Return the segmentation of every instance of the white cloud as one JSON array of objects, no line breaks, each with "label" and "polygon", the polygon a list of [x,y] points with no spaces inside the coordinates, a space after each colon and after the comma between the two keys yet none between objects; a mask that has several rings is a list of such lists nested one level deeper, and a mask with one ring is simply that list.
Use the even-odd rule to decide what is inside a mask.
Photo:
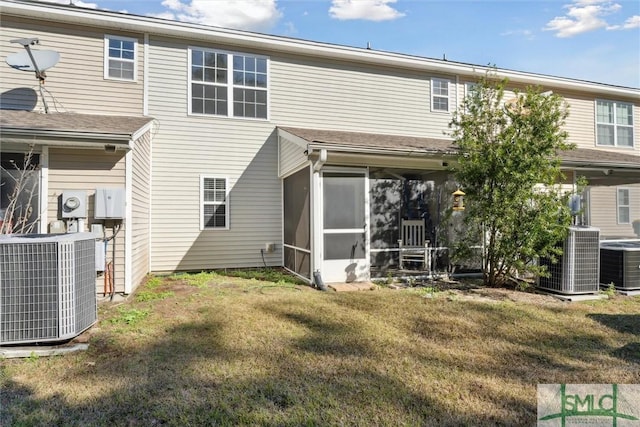
[{"label": "white cloud", "polygon": [[333,18],[341,20],[362,20],[379,21],[392,20],[406,16],[389,5],[394,3],[398,0],[332,0],[332,5],[329,10],[329,14]]},{"label": "white cloud", "polygon": [[509,30],[504,32],[499,35],[504,36],[515,36],[522,37],[528,40],[533,40],[535,37],[532,31],[527,29],[521,29],[517,30]]},{"label": "white cloud", "polygon": [[640,28],[640,15],[636,15],[629,18],[621,25],[614,25],[607,27],[607,30],[625,30],[629,29]]},{"label": "white cloud", "polygon": [[285,30],[285,34],[289,36],[295,35],[298,32],[296,27],[294,23],[290,21],[284,23]]},{"label": "white cloud", "polygon": [[602,28],[607,28],[611,26],[602,18],[613,13],[618,12],[621,8],[620,4],[605,0],[577,0],[572,3],[562,6],[568,10],[566,15],[553,18],[542,30],[555,32],[556,37],[565,38]]},{"label": "white cloud", "polygon": [[258,31],[266,31],[273,27],[282,16],[282,12],[278,9],[276,0],[218,0],[214,1],[206,0],[163,0],[162,5],[168,10],[151,16],[162,18],[229,28]]},{"label": "white cloud", "polygon": [[67,5],[72,4],[76,6],[95,9],[98,7],[96,3],[90,3],[79,0],[38,0],[42,2],[55,3]]}]

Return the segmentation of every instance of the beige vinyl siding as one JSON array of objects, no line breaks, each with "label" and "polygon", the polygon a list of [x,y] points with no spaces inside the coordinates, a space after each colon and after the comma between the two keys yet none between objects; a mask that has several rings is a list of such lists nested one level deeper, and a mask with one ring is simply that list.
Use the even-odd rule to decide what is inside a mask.
[{"label": "beige vinyl siding", "polygon": [[[594,96],[593,94],[587,95],[576,93],[561,93],[570,106],[569,115],[567,119],[565,128],[569,135],[569,142],[574,143],[578,146],[584,148],[596,149],[610,151],[640,153],[640,101],[631,99],[620,98],[608,96]],[[634,149],[599,146],[596,145],[595,122],[595,105],[596,99],[623,102],[627,102],[633,104],[634,138]]]},{"label": "beige vinyl siding", "polygon": [[[266,243],[280,243],[282,239],[281,184],[278,178],[277,140],[275,130],[276,125],[316,127],[343,130],[440,137],[452,117],[450,113],[431,113],[430,82],[432,77],[451,78],[450,104],[453,111],[457,103],[455,77],[361,66],[342,62],[329,63],[265,52],[259,53],[270,57],[269,91],[270,120],[248,120],[216,117],[188,116],[188,46],[201,47],[244,53],[252,53],[230,47],[187,42],[151,36],[149,52],[149,114],[159,120],[161,125],[153,144],[152,232],[153,252],[151,271],[197,270],[213,268],[259,266],[263,264],[260,251]],[[200,175],[229,178],[229,230],[200,230]],[[281,248],[279,244],[275,253],[265,255],[266,264],[281,265]]]},{"label": "beige vinyl siding", "polygon": [[591,225],[600,229],[601,238],[632,238],[636,237],[633,230],[632,224],[617,224],[617,188],[628,188],[630,191],[630,221],[640,220],[640,184],[634,185],[615,186],[609,187],[592,187],[589,189],[590,211],[590,219]]},{"label": "beige vinyl siding", "polygon": [[[14,38],[34,37],[39,39],[40,44],[32,48],[36,50],[54,50],[60,53],[60,60],[57,65],[46,71],[47,76],[45,87],[48,93],[46,97],[50,111],[104,114],[141,114],[143,105],[143,63],[144,45],[142,35],[112,31],[103,31],[88,27],[64,25],[44,21],[30,20],[3,15],[0,36],[0,56],[4,58],[7,54],[25,50],[21,45],[9,42]],[[108,80],[104,79],[104,34],[138,38],[137,82]],[[44,111],[38,88],[38,83],[34,73],[15,70],[5,66],[0,75],[0,90],[3,94],[2,101],[3,107],[30,109]],[[30,101],[37,99],[37,106],[30,105]],[[15,92],[16,88],[22,88],[21,92]],[[32,90],[25,92],[24,88]]]},{"label": "beige vinyl siding", "polygon": [[150,251],[149,243],[150,235],[151,181],[151,135],[148,131],[144,136],[135,141],[135,147],[132,154],[132,217],[130,221],[132,237],[132,289],[136,288],[150,270],[150,265],[149,261]]},{"label": "beige vinyl siding", "polygon": [[339,130],[442,138],[453,113],[431,112],[431,77],[450,79],[450,111],[454,111],[457,105],[457,93],[455,76],[439,75],[406,70],[367,66],[337,61],[331,62],[311,59],[272,55],[270,80],[271,90],[271,120],[279,125]]},{"label": "beige vinyl siding", "polygon": [[[281,185],[277,173],[277,139],[274,125],[268,121],[198,116],[187,116],[187,44],[152,38],[150,51],[149,96],[149,114],[160,121],[161,126],[153,138],[152,191],[152,271],[195,270],[263,266],[261,251],[266,243],[280,243],[282,239],[281,228]],[[228,205],[230,210],[228,230],[200,230],[200,175],[228,178],[229,192]],[[281,248],[279,244],[275,253],[264,254],[267,265],[281,265]]]},{"label": "beige vinyl siding", "polygon": [[307,157],[304,153],[305,149],[299,145],[282,139],[279,143],[280,169],[279,168],[280,177],[283,177],[287,175],[298,168],[307,161]]},{"label": "beige vinyl siding", "polygon": [[[94,211],[95,189],[99,187],[116,187],[125,188],[125,159],[124,152],[106,153],[102,150],[60,148],[50,147],[49,152],[48,214],[49,222],[59,219],[58,213],[60,196],[66,190],[86,190],[88,195],[88,214],[85,231],[89,231],[91,223],[98,222],[94,220]],[[116,268],[115,272],[116,284],[116,290],[120,292],[124,291],[124,246],[126,230],[124,226],[116,238]],[[101,276],[97,281],[97,293],[103,293],[103,281]],[[112,247],[110,241],[107,258],[111,261]],[[107,232],[108,237],[112,234],[112,230],[108,227]]]},{"label": "beige vinyl siding", "polygon": [[[216,127],[212,129],[197,131],[203,124],[192,123],[193,133],[186,132],[181,139],[164,139],[161,131],[154,137],[153,184],[152,196],[153,252],[152,271],[192,270],[231,267],[262,266],[260,250],[266,242],[281,242],[281,207],[280,182],[277,176],[277,154],[276,139],[270,130],[254,133],[239,133],[235,126]],[[200,230],[200,175],[229,178],[228,204],[230,211],[228,230]],[[264,254],[269,265],[280,265],[280,246],[275,254]],[[171,125],[163,122],[163,129]]]}]

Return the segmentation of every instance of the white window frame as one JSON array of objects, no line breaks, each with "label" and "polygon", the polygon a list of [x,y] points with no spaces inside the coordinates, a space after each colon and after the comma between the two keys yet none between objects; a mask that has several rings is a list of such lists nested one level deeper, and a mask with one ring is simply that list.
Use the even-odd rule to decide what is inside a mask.
[{"label": "white window frame", "polygon": [[[476,82],[465,82],[464,85],[464,93],[463,102],[466,102],[471,93],[473,89],[480,86],[480,83]],[[469,109],[465,109],[466,112]]]},{"label": "white window frame", "polygon": [[[438,78],[432,77],[430,86],[431,98],[431,111],[439,113],[450,113],[452,106],[451,107],[452,94],[452,83],[451,79],[442,78]],[[436,94],[434,90],[435,82],[442,83],[446,83],[447,87],[447,95]],[[447,98],[447,110],[439,109],[435,109],[435,102],[434,102],[436,98]]]},{"label": "white window frame", "polygon": [[[623,102],[604,99],[596,99],[595,102],[594,112],[595,132],[596,146],[617,148],[624,149],[634,149],[635,145],[634,118],[634,105],[629,102]],[[613,123],[605,122],[598,122],[598,103],[611,103],[613,106]],[[598,125],[605,125],[613,127],[613,145],[603,144],[598,141]],[[631,106],[631,124],[629,125],[617,124],[617,106],[620,104]],[[631,129],[632,141],[632,145],[628,146],[618,145],[618,129],[621,127]]]},{"label": "white window frame", "polygon": [[[104,39],[104,79],[109,80],[113,80],[125,82],[137,82],[138,43],[138,39],[129,37],[112,35],[105,34]],[[134,46],[134,57],[132,60],[120,58],[112,58],[114,60],[131,63],[133,64],[133,79],[113,77],[109,75],[109,63],[112,59],[109,54],[109,40],[119,40],[133,42]]]},{"label": "white window frame", "polygon": [[[229,230],[230,226],[229,222],[230,212],[229,194],[230,190],[229,185],[229,178],[224,176],[214,175],[200,175],[200,205],[199,209],[200,215],[200,231],[209,230]],[[204,192],[204,185],[205,179],[211,179],[224,180],[225,184],[225,202],[211,201],[205,201]],[[225,205],[225,227],[217,227],[205,226],[204,213],[204,209],[205,205]]]},{"label": "white window frame", "polygon": [[[271,98],[270,89],[270,57],[262,55],[247,53],[230,51],[192,46],[188,47],[187,91],[188,95],[187,100],[188,105],[187,109],[188,115],[196,116],[226,118],[263,121],[270,121],[270,102]],[[192,51],[199,51],[211,53],[227,55],[227,83],[212,83],[196,81],[192,81]],[[221,87],[226,87],[227,91],[227,115],[198,113],[194,113],[192,107],[192,83],[205,84]],[[266,87],[248,86],[234,84],[233,79],[234,70],[233,65],[235,56],[252,57],[250,58],[262,59],[266,61]],[[266,117],[252,117],[238,116],[234,115],[234,89],[250,89],[260,91],[266,92]]]},{"label": "white window frame", "polygon": [[[630,188],[624,187],[617,187],[616,192],[616,214],[617,224],[623,225],[631,224],[631,193]],[[626,191],[627,195],[628,204],[622,204],[620,194],[621,191]],[[621,221],[620,210],[621,208],[627,210],[627,214],[628,220],[626,221]]]}]

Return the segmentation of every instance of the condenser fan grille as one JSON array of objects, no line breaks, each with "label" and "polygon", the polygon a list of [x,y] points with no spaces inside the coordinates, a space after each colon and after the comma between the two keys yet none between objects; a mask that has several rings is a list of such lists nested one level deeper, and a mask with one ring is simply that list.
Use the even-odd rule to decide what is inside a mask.
[{"label": "condenser fan grille", "polygon": [[549,277],[540,277],[538,281],[538,287],[564,294],[573,294],[596,293],[599,289],[599,266],[600,262],[599,247],[599,230],[591,227],[570,227],[568,237],[561,243],[563,252],[556,263],[546,258],[540,260],[540,265],[548,267]]},{"label": "condenser fan grille", "polygon": [[73,338],[96,322],[97,318],[97,309],[95,289],[95,240],[89,232],[56,236],[3,237],[0,241],[0,344],[12,344],[61,340]]}]

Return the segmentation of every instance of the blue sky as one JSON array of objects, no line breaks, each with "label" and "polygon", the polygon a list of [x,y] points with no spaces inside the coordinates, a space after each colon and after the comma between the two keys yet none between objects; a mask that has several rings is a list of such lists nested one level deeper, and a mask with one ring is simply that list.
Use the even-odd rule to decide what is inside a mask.
[{"label": "blue sky", "polygon": [[[74,4],[165,18],[358,47],[365,47],[369,42],[373,49],[437,58],[445,56],[449,60],[580,79],[630,87],[640,88],[640,0],[605,1],[599,0],[532,1],[506,0],[483,1],[387,0],[102,0],[86,1],[74,0]],[[70,0],[51,0],[66,4]]]}]

